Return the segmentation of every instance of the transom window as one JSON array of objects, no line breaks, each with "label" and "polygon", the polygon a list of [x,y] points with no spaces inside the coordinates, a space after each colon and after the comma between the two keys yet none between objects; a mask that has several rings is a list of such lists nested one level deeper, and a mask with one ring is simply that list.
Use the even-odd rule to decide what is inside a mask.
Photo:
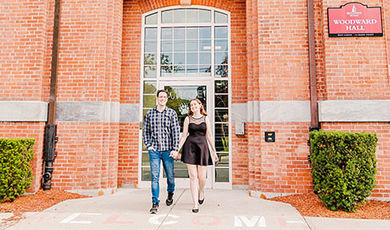
[{"label": "transom window", "polygon": [[171,77],[218,77],[223,78],[228,77],[228,21],[228,15],[224,13],[212,10],[200,9],[192,9],[174,9],[157,12],[149,15],[145,17],[144,38],[144,58],[143,62],[144,66],[143,77],[146,78]]}]

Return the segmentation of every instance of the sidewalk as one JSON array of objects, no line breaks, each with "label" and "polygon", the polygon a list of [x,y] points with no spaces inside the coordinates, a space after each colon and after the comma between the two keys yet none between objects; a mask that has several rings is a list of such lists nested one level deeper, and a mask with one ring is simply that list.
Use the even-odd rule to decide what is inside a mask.
[{"label": "sidewalk", "polygon": [[196,214],[191,212],[192,204],[189,189],[178,189],[175,193],[173,205],[168,207],[165,204],[166,192],[162,192],[159,212],[155,215],[148,214],[151,206],[151,195],[149,189],[120,189],[115,194],[83,199],[69,200],[56,205],[42,212],[27,214],[25,219],[7,229],[11,230],[22,229],[36,230],[49,229],[92,229],[96,230],[119,229],[184,229],[188,230],[213,229],[267,229],[271,230],[288,229],[311,230],[340,229],[390,229],[390,221],[380,221],[345,219],[315,218],[309,217],[303,218],[295,208],[287,204],[249,197],[247,191],[237,190],[206,190],[205,195],[205,203],[200,206],[200,212]]}]

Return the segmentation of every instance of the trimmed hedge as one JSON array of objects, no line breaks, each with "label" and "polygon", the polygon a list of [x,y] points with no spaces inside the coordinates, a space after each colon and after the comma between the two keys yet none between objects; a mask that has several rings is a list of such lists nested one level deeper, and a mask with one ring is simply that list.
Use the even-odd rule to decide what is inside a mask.
[{"label": "trimmed hedge", "polygon": [[331,210],[343,210],[349,212],[354,212],[356,206],[364,203],[367,197],[371,195],[371,191],[375,186],[375,176],[377,171],[375,154],[377,141],[378,141],[376,134],[364,133],[350,133],[338,131],[310,131],[311,154],[310,157],[311,162],[314,190],[327,208]]},{"label": "trimmed hedge", "polygon": [[30,139],[0,139],[0,201],[3,202],[6,198],[12,201],[25,192],[25,190],[31,186],[32,176],[32,169],[30,166],[31,161],[33,157],[33,146],[36,140]]}]

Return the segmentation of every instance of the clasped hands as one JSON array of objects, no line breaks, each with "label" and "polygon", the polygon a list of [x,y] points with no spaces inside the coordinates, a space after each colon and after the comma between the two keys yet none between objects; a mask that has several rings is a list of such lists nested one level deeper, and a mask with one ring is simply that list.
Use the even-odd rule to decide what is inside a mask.
[{"label": "clasped hands", "polygon": [[171,151],[170,156],[171,157],[176,160],[178,159],[179,153],[178,151]]}]

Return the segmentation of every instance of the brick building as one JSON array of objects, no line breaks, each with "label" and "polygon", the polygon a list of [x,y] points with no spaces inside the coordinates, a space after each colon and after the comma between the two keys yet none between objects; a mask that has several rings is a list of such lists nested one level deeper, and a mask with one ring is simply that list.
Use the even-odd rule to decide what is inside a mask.
[{"label": "brick building", "polygon": [[[165,88],[170,92],[170,104],[183,120],[189,98],[197,97],[204,101],[210,117],[214,122],[214,135],[220,162],[217,166],[209,169],[208,186],[215,188],[233,188],[247,189],[255,194],[262,193],[282,194],[310,192],[312,188],[307,142],[313,119],[319,119],[320,129],[378,133],[377,157],[378,163],[377,184],[372,196],[390,198],[390,34],[390,3],[386,0],[365,0],[361,5],[380,7],[384,34],[376,37],[329,37],[327,8],[344,6],[348,1],[332,0],[314,0],[314,46],[310,46],[308,6],[311,1],[301,0],[190,0],[74,0],[61,2],[57,70],[56,118],[58,142],[52,182],[52,187],[83,192],[109,191],[122,186],[148,186],[150,171],[146,152],[142,145],[141,126],[144,112],[155,105],[154,96],[156,89]],[[53,32],[55,1],[13,0],[0,3],[0,109],[0,136],[12,138],[33,138],[37,140],[35,148],[33,192],[39,189],[42,176],[42,160],[45,124],[47,120],[52,60]],[[177,186],[188,186],[186,171],[182,163],[176,162]],[[275,132],[275,142],[264,142],[267,131]],[[318,105],[318,115],[311,104]]]}]

